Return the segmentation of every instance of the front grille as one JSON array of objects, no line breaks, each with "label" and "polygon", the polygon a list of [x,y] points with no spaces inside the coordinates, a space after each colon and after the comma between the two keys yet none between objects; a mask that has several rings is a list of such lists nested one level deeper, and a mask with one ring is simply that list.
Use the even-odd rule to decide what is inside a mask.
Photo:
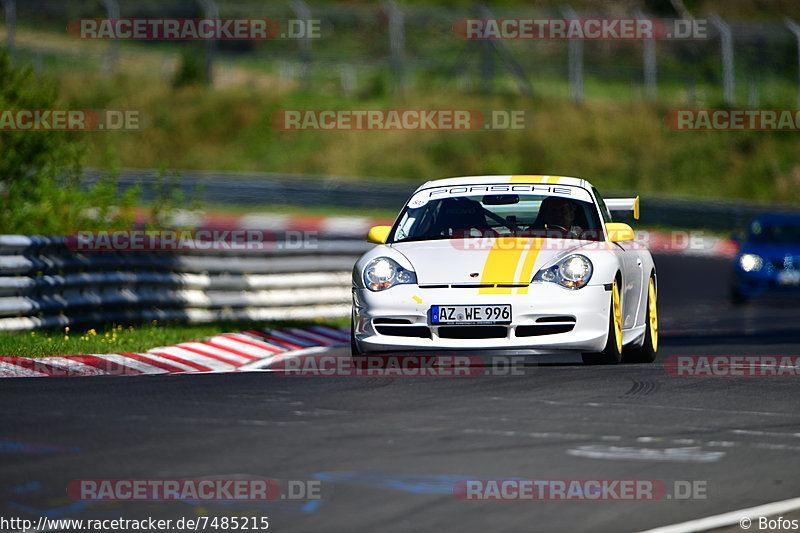
[{"label": "front grille", "polygon": [[574,324],[562,324],[558,325],[554,324],[552,325],[535,325],[517,326],[515,329],[515,333],[516,337],[526,337],[547,335],[570,332],[574,328]]},{"label": "front grille", "polygon": [[402,326],[380,325],[376,325],[375,328],[377,332],[383,335],[403,337],[426,338],[431,339],[431,334],[430,329],[426,326]]},{"label": "front grille", "polygon": [[507,327],[503,326],[440,326],[438,329],[438,335],[440,338],[457,339],[478,339],[507,338]]},{"label": "front grille", "polygon": [[373,319],[373,324],[410,324],[413,322],[408,319],[394,318],[377,318]]},{"label": "front grille", "polygon": [[770,262],[772,266],[775,270],[782,270],[787,269],[787,262],[790,269],[796,269],[800,268],[800,256],[795,256],[793,257],[786,258],[775,259]]}]

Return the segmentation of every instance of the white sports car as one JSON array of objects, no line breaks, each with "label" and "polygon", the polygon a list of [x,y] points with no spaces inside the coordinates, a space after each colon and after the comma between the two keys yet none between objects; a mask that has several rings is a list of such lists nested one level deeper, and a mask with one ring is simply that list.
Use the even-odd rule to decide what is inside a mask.
[{"label": "white sports car", "polygon": [[658,346],[657,275],[650,251],[635,242],[631,226],[612,222],[610,210],[632,210],[638,220],[639,197],[604,201],[594,187],[583,179],[556,176],[514,175],[452,178],[427,182],[416,190],[392,226],[373,226],[366,240],[378,245],[358,259],[353,272],[352,350],[354,355],[391,351],[428,350],[503,350],[534,354],[564,351],[581,352],[586,363],[653,362]]}]

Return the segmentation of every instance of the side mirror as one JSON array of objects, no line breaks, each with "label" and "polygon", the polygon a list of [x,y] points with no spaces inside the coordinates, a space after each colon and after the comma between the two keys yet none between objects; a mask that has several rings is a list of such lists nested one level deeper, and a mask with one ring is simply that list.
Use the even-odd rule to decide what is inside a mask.
[{"label": "side mirror", "polygon": [[610,242],[633,241],[635,237],[634,230],[628,224],[622,223],[606,223],[605,227],[608,234],[608,238]]},{"label": "side mirror", "polygon": [[384,244],[387,240],[391,231],[391,226],[373,226],[368,232],[366,237],[366,241],[370,243],[379,244]]}]

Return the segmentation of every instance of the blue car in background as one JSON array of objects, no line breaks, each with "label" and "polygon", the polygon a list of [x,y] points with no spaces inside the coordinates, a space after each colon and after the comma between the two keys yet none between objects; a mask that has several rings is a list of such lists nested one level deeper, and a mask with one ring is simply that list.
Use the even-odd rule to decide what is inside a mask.
[{"label": "blue car in background", "polygon": [[735,259],[733,267],[734,272],[731,293],[732,301],[737,304],[745,302],[752,298],[767,294],[784,294],[791,293],[800,294],[800,215],[788,214],[765,214],[757,217],[750,224],[746,235],[740,244],[740,249]]}]

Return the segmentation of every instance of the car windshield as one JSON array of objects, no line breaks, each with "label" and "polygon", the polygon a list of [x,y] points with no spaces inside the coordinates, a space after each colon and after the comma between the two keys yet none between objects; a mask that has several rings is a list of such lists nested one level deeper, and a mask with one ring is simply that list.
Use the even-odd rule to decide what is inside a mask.
[{"label": "car windshield", "polygon": [[791,224],[787,223],[781,224],[769,224],[758,221],[751,223],[749,238],[750,242],[761,243],[800,244],[800,224]]},{"label": "car windshield", "polygon": [[592,203],[575,199],[543,195],[494,194],[443,198],[429,201],[422,206],[414,208],[406,206],[395,228],[391,242],[401,242],[423,240],[511,236],[583,239],[596,241],[604,239],[597,211]]}]

